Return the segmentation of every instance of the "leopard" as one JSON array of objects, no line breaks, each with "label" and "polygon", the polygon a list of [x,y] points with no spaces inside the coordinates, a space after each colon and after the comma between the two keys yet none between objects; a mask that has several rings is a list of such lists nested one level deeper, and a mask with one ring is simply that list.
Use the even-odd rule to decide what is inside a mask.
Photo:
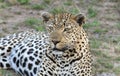
[{"label": "leopard", "polygon": [[17,73],[22,76],[92,76],[92,56],[90,51],[89,44],[88,36],[84,29],[83,30],[83,25],[85,22],[85,16],[82,14],[75,15],[70,13],[65,12],[65,13],[52,14],[47,12],[45,12],[41,14],[45,28],[46,31],[41,32],[35,31],[26,31],[7,36],[0,39],[0,69],[12,69]]}]

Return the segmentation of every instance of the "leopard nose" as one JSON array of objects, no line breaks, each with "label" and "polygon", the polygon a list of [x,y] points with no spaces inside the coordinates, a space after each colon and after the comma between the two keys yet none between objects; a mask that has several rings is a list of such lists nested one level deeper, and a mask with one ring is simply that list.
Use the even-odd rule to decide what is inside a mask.
[{"label": "leopard nose", "polygon": [[52,40],[52,41],[54,44],[55,45],[61,41],[56,41]]}]

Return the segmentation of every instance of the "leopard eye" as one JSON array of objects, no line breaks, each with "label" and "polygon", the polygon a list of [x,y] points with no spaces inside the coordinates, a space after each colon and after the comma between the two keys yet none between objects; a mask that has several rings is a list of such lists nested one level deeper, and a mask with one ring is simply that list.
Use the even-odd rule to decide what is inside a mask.
[{"label": "leopard eye", "polygon": [[53,30],[53,27],[51,26],[48,27],[50,28],[48,29]]},{"label": "leopard eye", "polygon": [[53,31],[53,27],[51,26],[47,26],[47,30],[50,32]]},{"label": "leopard eye", "polygon": [[69,28],[65,28],[64,31],[69,31],[71,29]]},{"label": "leopard eye", "polygon": [[67,31],[66,27],[64,30],[65,31]]}]

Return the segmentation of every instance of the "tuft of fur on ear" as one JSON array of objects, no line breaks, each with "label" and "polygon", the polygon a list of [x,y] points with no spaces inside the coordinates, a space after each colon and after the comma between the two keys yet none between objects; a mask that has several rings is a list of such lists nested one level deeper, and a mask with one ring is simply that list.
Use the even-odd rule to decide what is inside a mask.
[{"label": "tuft of fur on ear", "polygon": [[51,18],[51,14],[47,12],[43,12],[41,15],[43,19],[44,22],[50,21],[48,20]]},{"label": "tuft of fur on ear", "polygon": [[75,16],[75,19],[78,24],[81,25],[84,23],[85,23],[85,16],[83,14],[79,14]]}]

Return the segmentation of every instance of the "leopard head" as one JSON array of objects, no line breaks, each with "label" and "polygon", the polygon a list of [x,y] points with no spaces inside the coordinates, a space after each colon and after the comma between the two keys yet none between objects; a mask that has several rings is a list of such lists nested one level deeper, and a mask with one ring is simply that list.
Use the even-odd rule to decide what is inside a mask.
[{"label": "leopard head", "polygon": [[75,15],[73,15],[69,13],[64,13],[53,15],[49,13],[43,13],[42,15],[44,23],[45,23],[47,31],[50,37],[50,40],[53,51],[54,50],[64,51],[68,49],[72,49],[76,48],[76,43],[79,43],[80,37],[81,37],[82,25],[85,21],[85,17],[81,14]]}]

